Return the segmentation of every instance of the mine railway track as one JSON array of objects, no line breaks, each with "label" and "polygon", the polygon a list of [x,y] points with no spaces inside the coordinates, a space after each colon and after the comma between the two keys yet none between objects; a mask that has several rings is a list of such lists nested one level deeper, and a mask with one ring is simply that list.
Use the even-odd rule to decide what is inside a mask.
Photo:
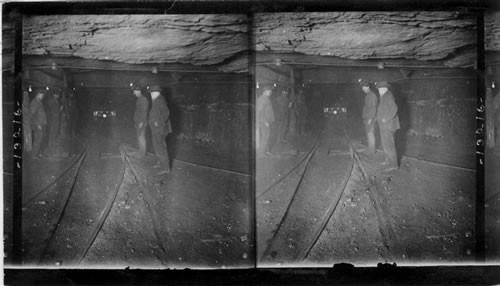
[{"label": "mine railway track", "polygon": [[[190,161],[177,158],[173,158],[173,162],[174,161],[190,165],[195,166],[200,168],[213,170],[224,173],[236,175],[244,177],[249,177],[252,175],[245,173],[241,172],[227,169],[210,166]],[[133,149],[136,149],[131,145],[123,142],[123,146]],[[148,152],[148,154],[152,154],[150,153]],[[154,154],[151,155],[155,156]]]},{"label": "mine railway track", "polygon": [[[419,157],[407,155],[405,154],[400,157],[405,158],[411,160],[420,162],[431,165],[449,168],[459,170],[471,172],[476,172],[476,169],[464,167],[446,163],[438,162],[430,160],[429,160]],[[352,140],[352,142],[366,147],[366,145],[361,142],[362,141]],[[383,152],[383,150],[379,148],[375,150],[382,152]]]},{"label": "mine railway track", "polygon": [[67,174],[71,171],[76,168],[79,169],[84,159],[87,154],[87,148],[84,148],[84,149],[72,163],[57,176],[45,187],[38,191],[28,199],[27,199],[22,203],[22,207],[25,207],[29,205],[35,201],[39,196],[46,192],[59,182],[66,177]]},{"label": "mine railway track", "polygon": [[[160,231],[161,221],[162,221],[155,208],[155,198],[148,188],[143,184],[142,175],[138,170],[126,149],[132,147],[122,141],[117,133],[114,130],[111,137],[118,143],[121,161],[123,162],[117,182],[104,207],[100,210],[99,215],[87,238],[80,248],[76,257],[70,258],[78,265],[82,263],[90,251],[109,216],[118,196],[123,184],[125,175],[128,169],[139,186],[139,192],[143,194],[144,204],[151,219],[155,238],[162,253],[161,263],[166,263],[167,253],[167,248],[170,243],[170,238],[165,235]],[[89,152],[87,145],[84,150],[78,155],[77,159],[73,162],[64,170],[51,182],[24,202],[23,207],[30,205],[43,194],[50,190],[59,182],[68,178],[69,174],[74,173],[70,178],[71,187],[62,191],[62,207],[56,213],[50,222],[48,229],[48,234],[42,239],[41,252],[38,258],[38,263],[42,263],[47,257],[49,247],[54,240],[54,237],[61,225],[71,199],[78,190],[75,186],[78,179],[86,176],[80,172]],[[204,165],[184,160],[174,159],[185,164],[193,165],[201,168],[205,168],[234,175],[247,177],[251,175],[245,173],[219,168]],[[60,196],[61,191],[57,192]]]},{"label": "mine railway track", "polygon": [[[391,252],[389,248],[390,242],[394,237],[393,230],[385,215],[382,211],[380,207],[379,187],[377,182],[371,178],[353,143],[361,144],[361,142],[353,140],[349,135],[347,124],[344,120],[342,123],[344,133],[352,158],[348,173],[341,186],[331,200],[328,207],[317,224],[314,231],[308,236],[307,243],[300,245],[291,260],[286,262],[300,262],[307,258],[311,251],[317,243],[322,234],[325,230],[337,207],[348,183],[353,175],[354,166],[358,167],[365,182],[370,183],[370,199],[373,203],[380,230],[382,242],[386,249],[386,254],[389,258]],[[311,148],[292,168],[285,172],[283,176],[255,196],[259,199],[271,193],[275,190],[277,185],[290,178],[292,174],[298,174],[299,178],[291,198],[284,213],[279,222],[276,229],[261,258],[262,262],[271,262],[270,258],[272,257],[271,251],[279,235],[283,230],[282,228],[292,212],[292,206],[297,198],[298,191],[301,185],[304,180],[313,157],[316,153],[321,136],[317,136]],[[475,169],[468,168],[445,163],[437,162],[407,155],[403,155],[403,158],[421,162],[432,165],[448,168],[471,172],[475,172]],[[304,168],[300,174],[296,172],[298,168],[304,164]]]},{"label": "mine railway track", "polygon": [[[127,169],[129,169],[140,186],[145,199],[145,204],[153,222],[153,229],[163,255],[162,259],[166,258],[166,247],[164,244],[169,238],[162,237],[159,228],[160,219],[154,208],[154,200],[148,189],[142,183],[140,177],[123,146],[125,145],[121,141],[117,133],[113,132],[113,139],[118,141],[120,153],[120,157],[123,163],[117,183],[104,207],[100,212],[98,218],[93,227],[85,243],[76,256],[70,259],[80,264],[87,255],[94,244],[98,235],[102,229],[111,212],[123,183],[125,175]],[[54,180],[50,184],[39,191],[23,203],[23,207],[31,204],[44,193],[51,189],[57,183],[68,176],[74,169],[76,172],[71,179],[71,188],[64,190],[62,207],[57,212],[51,221],[48,233],[42,240],[41,252],[38,258],[38,263],[42,263],[57,232],[66,213],[70,201],[76,191],[75,185],[78,179],[83,176],[80,171],[88,153],[87,146],[74,162],[67,168]]]},{"label": "mine railway track", "polygon": [[[340,187],[335,193],[330,202],[326,210],[321,217],[315,229],[308,238],[306,243],[300,246],[289,262],[299,262],[304,260],[309,254],[316,244],[318,240],[328,224],[337,207],[349,181],[350,181],[353,174],[355,163],[355,150],[354,150],[345,126],[345,122],[343,122],[343,127],[352,159],[347,167],[349,170]],[[262,260],[265,264],[272,255],[271,252],[274,244],[290,214],[293,205],[297,197],[301,185],[304,180],[313,157],[317,154],[318,145],[323,132],[320,132],[309,151],[299,160],[299,162],[288,171],[279,179],[261,192],[255,197],[260,198],[274,190],[279,183],[287,179],[305,162],[305,166],[300,175],[292,196],[271,240],[267,245],[262,256]],[[329,156],[346,155],[343,153],[334,153]]]},{"label": "mine railway track", "polygon": [[[86,146],[77,159],[47,186],[38,192],[24,203],[23,206],[26,206],[32,203],[38,197],[49,190],[57,183],[66,177],[71,171],[76,169],[76,172],[71,179],[71,187],[63,192],[63,201],[62,206],[54,217],[49,225],[48,235],[42,241],[42,250],[38,259],[38,263],[42,263],[46,256],[49,248],[54,239],[54,237],[57,232],[66,213],[66,211],[72,197],[74,196],[76,183],[78,179],[84,176],[81,173],[82,166],[87,156],[89,146]],[[120,173],[119,181],[112,193],[110,198],[107,202],[104,209],[100,213],[97,221],[82,252],[81,251],[75,259],[79,264],[87,254],[94,242],[97,236],[109,215],[111,209],[115,202],[118,193],[122,185],[126,169],[123,167]],[[124,156],[122,152],[121,156],[123,161],[125,162]],[[113,139],[119,139],[115,135]],[[95,134],[90,135],[94,136]]]}]

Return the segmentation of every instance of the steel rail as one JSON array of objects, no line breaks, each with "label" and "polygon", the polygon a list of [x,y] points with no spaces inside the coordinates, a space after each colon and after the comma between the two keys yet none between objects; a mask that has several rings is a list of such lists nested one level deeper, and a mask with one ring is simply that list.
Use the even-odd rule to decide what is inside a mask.
[{"label": "steel rail", "polygon": [[49,227],[49,237],[44,239],[43,244],[44,246],[42,251],[38,260],[40,263],[44,257],[44,255],[48,249],[49,246],[58,228],[65,213],[71,197],[74,191],[75,187],[81,167],[84,160],[86,156],[87,152],[85,152],[77,169],[71,187],[68,192],[65,193],[64,204],[59,213],[52,221]]},{"label": "steel rail", "polygon": [[34,195],[22,203],[22,207],[24,207],[28,205],[34,201],[35,199],[48,190],[54,185],[62,178],[71,170],[75,167],[74,166],[78,163],[78,167],[79,169],[79,165],[83,162],[82,158],[86,155],[87,149],[86,147],[80,154],[76,160],[68,167],[58,176],[45,187],[43,188]]},{"label": "steel rail", "polygon": [[269,253],[273,244],[282,226],[286,220],[290,212],[291,207],[297,196],[296,196],[304,178],[313,156],[314,155],[317,148],[317,141],[313,148],[311,153],[308,154],[305,167],[296,186],[291,199],[285,211],[284,215],[283,215],[273,236],[271,239],[271,241],[267,246],[263,253],[262,258],[263,259],[264,259],[269,256]]}]

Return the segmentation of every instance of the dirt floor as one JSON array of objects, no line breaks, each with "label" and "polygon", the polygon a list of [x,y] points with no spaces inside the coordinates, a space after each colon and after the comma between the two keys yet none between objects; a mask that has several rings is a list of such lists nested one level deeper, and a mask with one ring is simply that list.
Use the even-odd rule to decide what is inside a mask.
[{"label": "dirt floor", "polygon": [[[57,215],[62,209],[65,196],[71,188],[78,164],[74,162],[80,157],[67,155],[63,144],[46,158],[26,162],[23,190],[26,198],[30,198],[44,186],[49,185],[66,167],[71,170],[45,192],[23,208],[24,263],[29,265],[40,264],[56,266],[167,267],[248,267],[253,265],[253,236],[250,230],[251,220],[249,177],[238,173],[226,172],[205,166],[174,160],[171,175],[157,176],[158,170],[153,168],[156,162],[155,156],[150,154],[145,158],[140,159],[133,156],[134,148],[123,145],[122,152],[107,123],[103,122],[79,140],[89,142],[73,192],[60,223],[56,221]],[[112,199],[116,191],[117,195],[107,218],[81,263],[78,259],[84,255],[91,240],[91,233],[97,228],[100,217],[105,216],[106,206]],[[122,142],[135,142],[135,131],[114,125]],[[50,225],[60,224],[48,245],[52,230]],[[130,160],[128,165],[122,159],[122,153]]]},{"label": "dirt floor", "polygon": [[[292,157],[274,156],[257,160],[257,241],[260,266],[323,265],[346,262],[362,265],[373,265],[379,262],[396,262],[400,265],[420,263],[464,263],[474,261],[475,181],[476,172],[465,169],[453,168],[403,157],[399,170],[389,173],[382,173],[380,165],[384,159],[383,152],[379,151],[371,157],[360,151],[360,159],[370,179],[365,179],[356,162],[351,173],[349,164],[355,160],[349,156],[319,154],[316,160],[321,161],[320,168],[311,168],[307,171],[302,184],[285,220],[276,235],[278,226],[297,186],[304,163],[272,189],[258,196],[301,160],[301,156]],[[436,144],[430,153],[421,151],[437,162],[452,163],[462,162],[468,166],[472,163],[456,154],[451,154]],[[342,183],[350,174],[350,178],[330,220],[310,251],[305,251],[314,240],[314,234],[320,232],[321,220],[328,216],[327,206],[332,205],[337,195],[333,190],[340,191]],[[406,146],[410,153],[417,153],[418,141]],[[354,150],[361,151],[366,148],[360,144],[354,144]],[[311,146],[315,138],[302,137],[300,141],[309,141]],[[305,260],[294,259],[305,255]],[[327,144],[338,145],[330,140]],[[474,158],[468,153],[463,156]]]}]

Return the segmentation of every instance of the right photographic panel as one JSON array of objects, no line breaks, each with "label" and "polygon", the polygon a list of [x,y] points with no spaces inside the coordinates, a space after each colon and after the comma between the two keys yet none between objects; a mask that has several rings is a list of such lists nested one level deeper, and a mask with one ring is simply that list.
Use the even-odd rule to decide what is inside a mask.
[{"label": "right photographic panel", "polygon": [[260,13],[254,15],[253,28],[255,51],[255,116],[257,267],[296,266],[323,266],[344,262],[359,265],[375,265],[380,262],[395,262],[399,265],[469,263],[475,261],[476,131],[477,65],[477,14],[454,12],[343,12],[309,13]]}]

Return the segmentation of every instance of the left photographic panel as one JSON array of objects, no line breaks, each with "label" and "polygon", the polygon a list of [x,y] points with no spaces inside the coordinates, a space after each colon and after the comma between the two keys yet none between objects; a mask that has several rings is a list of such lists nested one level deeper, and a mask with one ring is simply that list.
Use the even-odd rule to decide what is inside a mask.
[{"label": "left photographic panel", "polygon": [[231,268],[250,267],[254,265],[253,251],[251,147],[249,90],[251,86],[248,74],[248,19],[244,14],[178,15],[24,15],[22,21],[22,55],[22,70],[17,78],[22,82],[14,97],[22,101],[23,148],[22,191],[22,209],[22,264],[28,266],[84,267],[197,268]]}]

